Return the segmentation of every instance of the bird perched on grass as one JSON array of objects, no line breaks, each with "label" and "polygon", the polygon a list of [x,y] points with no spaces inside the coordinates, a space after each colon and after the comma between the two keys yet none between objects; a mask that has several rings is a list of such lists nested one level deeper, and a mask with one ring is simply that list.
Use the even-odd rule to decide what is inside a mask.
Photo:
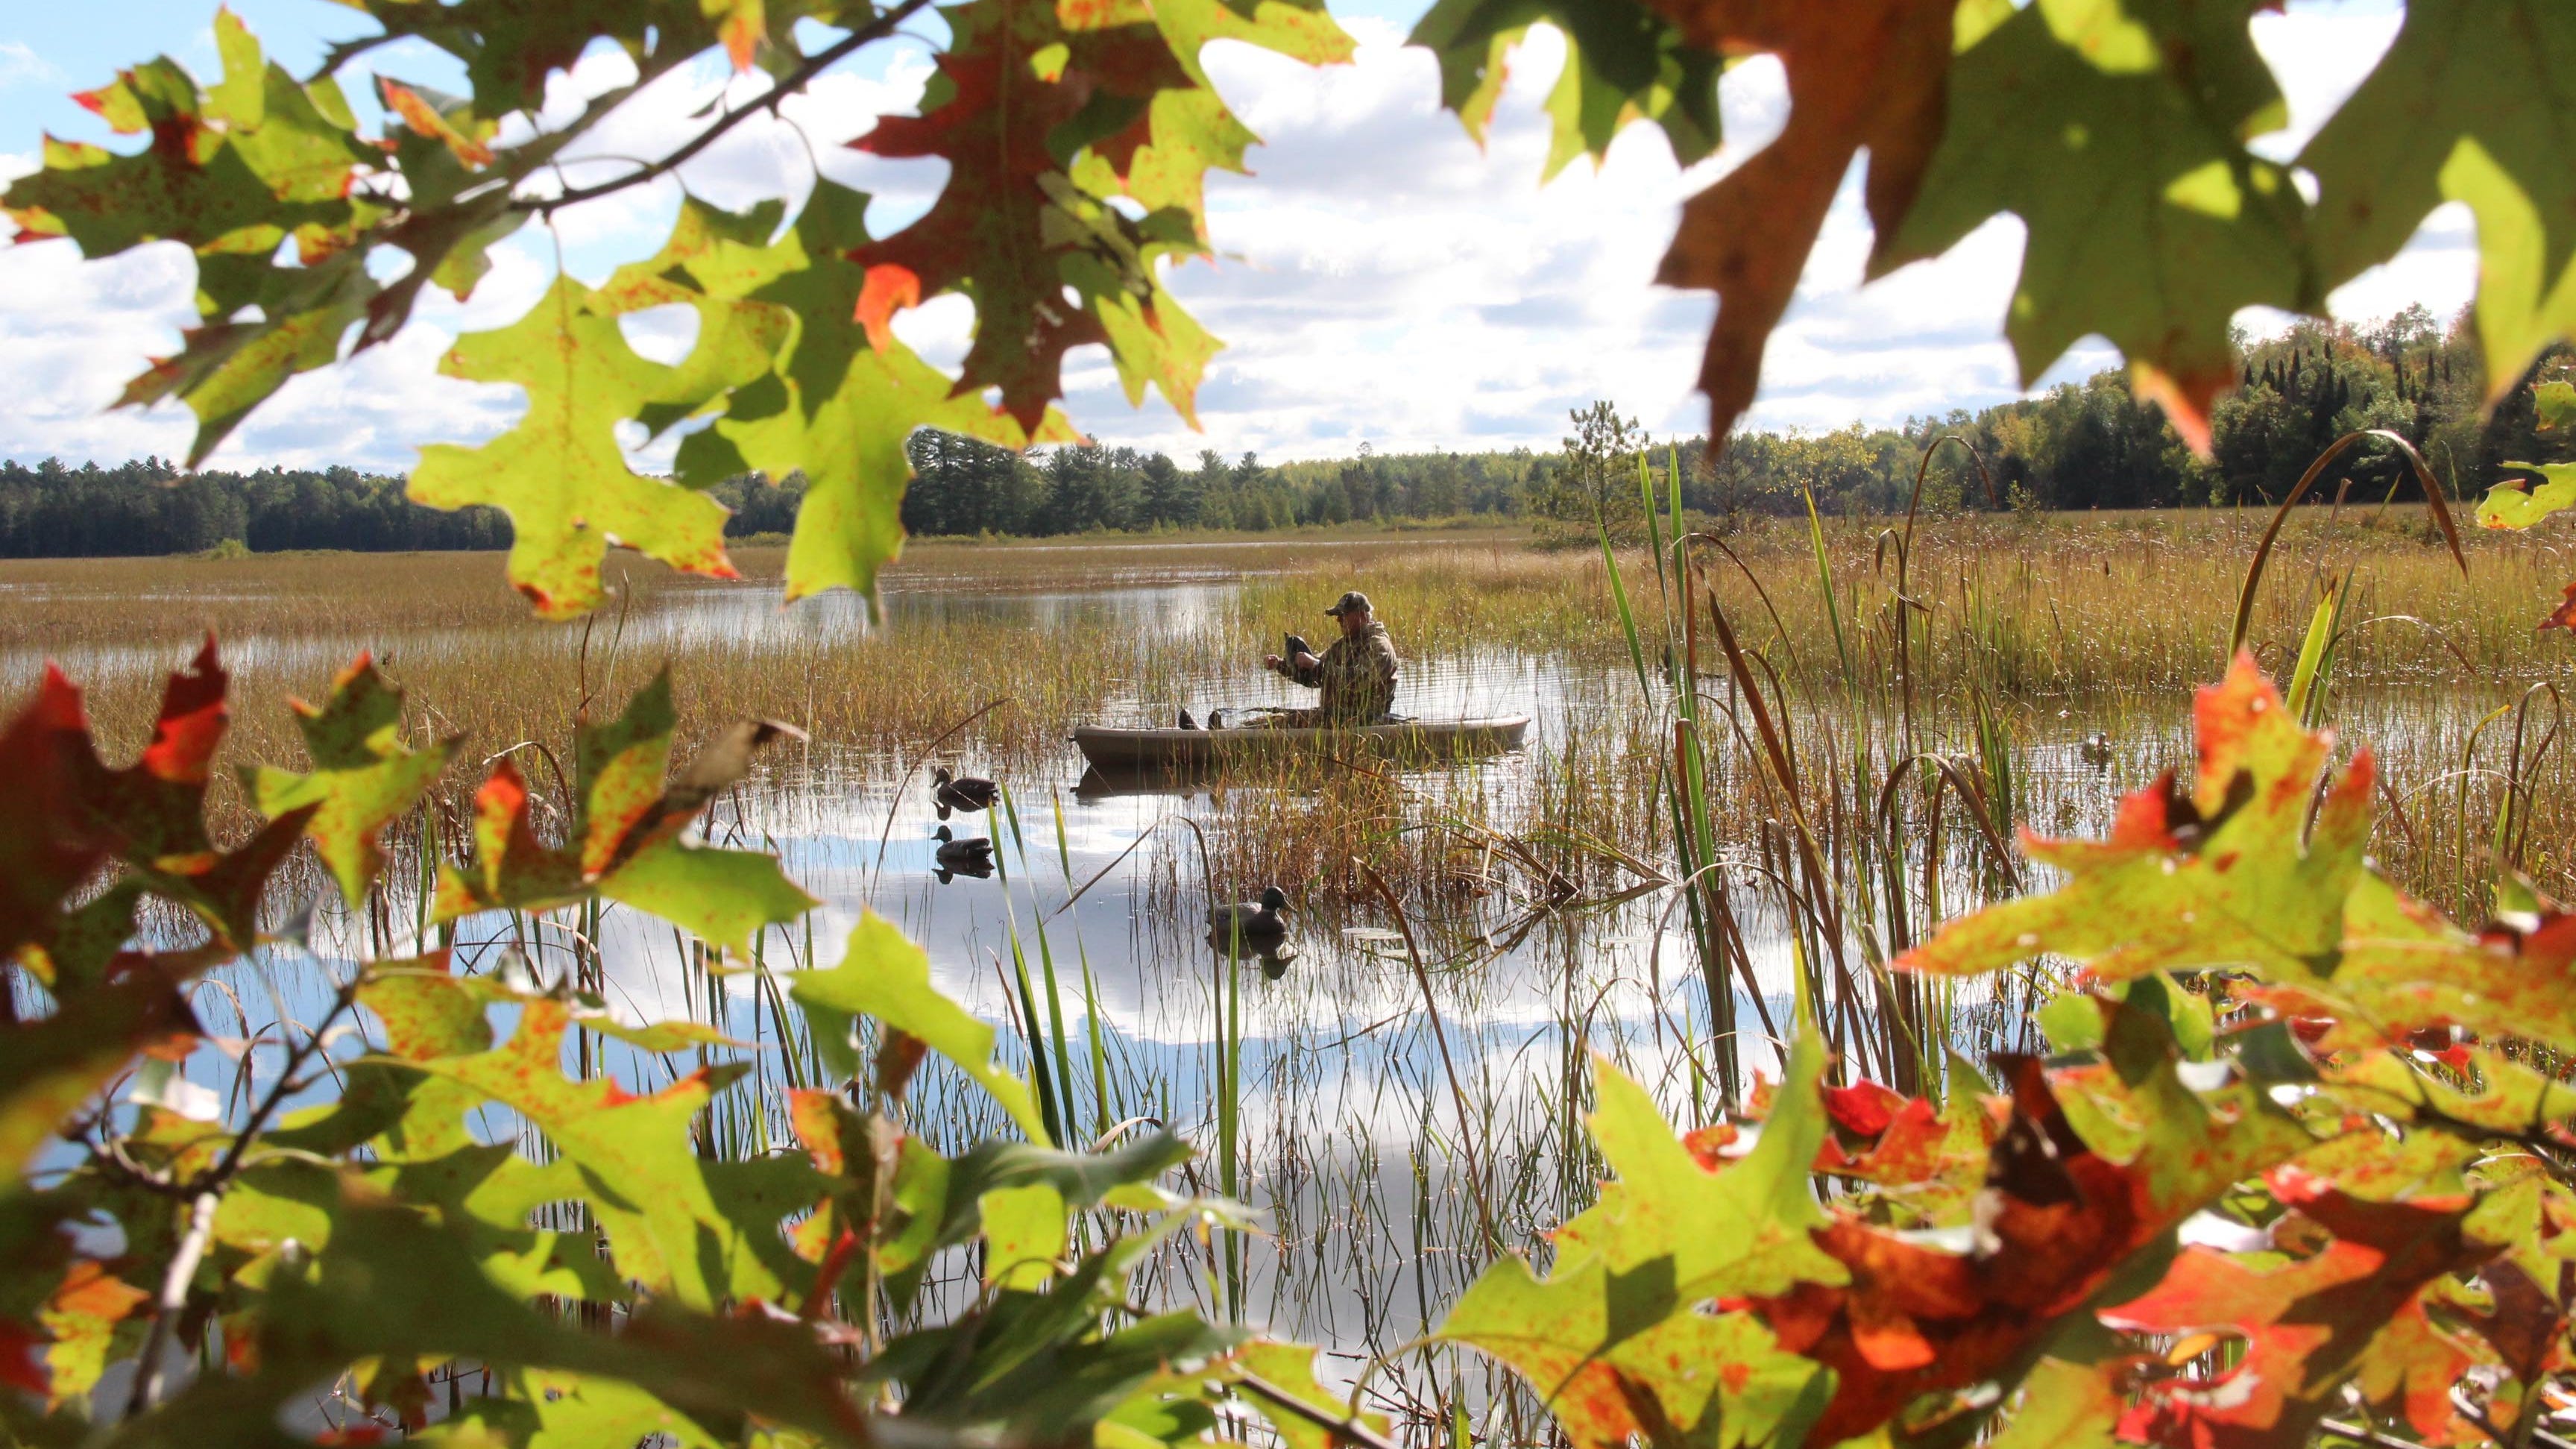
[{"label": "bird perched on grass", "polygon": [[938,844],[934,853],[940,879],[944,885],[954,874],[987,879],[994,871],[994,844],[988,837],[955,838],[947,826],[941,825],[934,834]]},{"label": "bird perched on grass", "polygon": [[991,808],[998,800],[998,787],[989,779],[954,776],[944,765],[933,770],[934,803],[939,819],[946,820],[952,812],[975,813]]},{"label": "bird perched on grass", "polygon": [[1287,926],[1281,913],[1287,905],[1287,896],[1281,888],[1274,885],[1264,891],[1258,902],[1223,903],[1212,907],[1209,914],[1210,929],[1222,939],[1229,934],[1249,940],[1275,939],[1285,935]]}]

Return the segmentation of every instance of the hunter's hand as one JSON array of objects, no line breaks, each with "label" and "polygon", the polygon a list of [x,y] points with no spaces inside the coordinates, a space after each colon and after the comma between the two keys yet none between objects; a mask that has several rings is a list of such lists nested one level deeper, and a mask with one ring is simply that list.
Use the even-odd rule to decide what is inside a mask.
[{"label": "hunter's hand", "polygon": [[1282,657],[1274,653],[1263,656],[1263,663],[1265,668],[1275,671],[1279,669],[1283,662]]}]

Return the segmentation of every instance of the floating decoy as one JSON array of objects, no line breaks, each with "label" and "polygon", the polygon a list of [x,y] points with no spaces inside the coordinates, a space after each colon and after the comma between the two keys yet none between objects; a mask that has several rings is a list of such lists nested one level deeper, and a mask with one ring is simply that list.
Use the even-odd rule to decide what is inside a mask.
[{"label": "floating decoy", "polygon": [[1287,896],[1282,889],[1274,885],[1265,890],[1257,903],[1245,902],[1219,904],[1211,908],[1209,918],[1211,930],[1221,938],[1230,933],[1246,939],[1279,938],[1286,933],[1286,922],[1279,913],[1287,906]]},{"label": "floating decoy", "polygon": [[1206,728],[1211,731],[1223,728],[1223,717],[1224,711],[1220,709],[1212,709],[1209,714]]},{"label": "floating decoy", "polygon": [[1179,710],[1177,728],[1186,731],[1194,731],[1201,728],[1188,709],[1185,707]]},{"label": "floating decoy", "polygon": [[2097,731],[2080,743],[2080,754],[2085,761],[2096,766],[2106,765],[2111,761],[2113,753],[2112,742],[2106,733]]},{"label": "floating decoy", "polygon": [[994,871],[994,845],[988,837],[957,839],[944,824],[934,833],[938,843],[935,852],[938,876],[944,885],[954,876],[961,875],[980,879],[990,877]]},{"label": "floating decoy", "polygon": [[944,766],[933,768],[934,802],[938,818],[946,820],[952,812],[974,813],[991,808],[998,798],[998,788],[991,780],[973,777],[956,777]]}]

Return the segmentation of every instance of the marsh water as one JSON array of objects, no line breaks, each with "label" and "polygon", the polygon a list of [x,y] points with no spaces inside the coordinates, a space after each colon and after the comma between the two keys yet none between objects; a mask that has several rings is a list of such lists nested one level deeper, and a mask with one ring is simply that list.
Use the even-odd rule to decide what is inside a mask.
[{"label": "marsh water", "polygon": [[[1421,717],[1528,715],[1525,748],[1483,760],[1399,770],[1376,783],[1399,834],[1453,832],[1454,879],[1407,889],[1401,914],[1351,881],[1276,880],[1300,901],[1281,949],[1247,954],[1213,945],[1203,924],[1211,898],[1256,894],[1262,884],[1210,866],[1209,837],[1247,828],[1244,791],[1275,791],[1269,820],[1332,788],[1327,778],[1108,784],[1090,778],[1057,720],[1053,748],[984,750],[972,743],[884,750],[818,741],[786,749],[710,814],[709,840],[771,847],[821,906],[807,922],[769,932],[753,956],[767,972],[831,965],[863,912],[886,916],[929,953],[937,985],[995,1026],[1005,1055],[1026,1067],[1032,1039],[1059,1083],[1074,1142],[1164,1124],[1202,1148],[1203,1187],[1226,1184],[1270,1218],[1231,1276],[1183,1261],[1155,1286],[1336,1352],[1349,1370],[1414,1343],[1489,1259],[1477,1216],[1492,1212],[1506,1244],[1543,1253],[1543,1230],[1588,1203],[1599,1170],[1580,1129],[1594,1053],[1647,1083],[1684,1125],[1717,1110],[1709,993],[1669,885],[1614,870],[1571,900],[1540,898],[1453,822],[1469,817],[1499,836],[1526,822],[1575,747],[1657,707],[1623,652],[1476,646],[1406,653],[1397,709]],[[1276,633],[1248,634],[1236,604],[1261,564],[1177,547],[1121,550],[1114,567],[1030,569],[1027,581],[920,569],[889,580],[877,619],[847,595],[780,607],[775,584],[691,582],[657,591],[612,626],[628,655],[802,646],[904,649],[970,620],[1033,651],[1169,644],[1191,664],[1108,681],[1093,722],[1164,725],[1184,705],[1199,714],[1298,703],[1301,691],[1258,668]],[[2101,831],[2123,792],[2188,759],[2187,699],[2042,701],[2022,710],[2014,757],[2022,821],[2056,834]],[[712,975],[666,924],[614,908],[599,924],[609,998],[634,1020],[711,1016],[774,1059],[782,1028],[752,972]],[[1741,905],[1746,968],[1726,989],[1744,1063],[1774,1069],[1764,1025],[1789,1021],[1795,969],[1786,921],[1755,892]],[[2438,756],[2511,692],[2495,687],[2351,689],[2339,705],[2346,728],[2381,741],[2417,737]],[[366,647],[400,661],[435,638],[232,634],[228,658],[327,667]],[[497,969],[512,953],[550,975],[544,936],[497,915],[460,923],[457,953],[466,969]],[[959,1144],[996,1124],[999,1115],[950,1077],[926,1085],[911,1105],[917,1128]],[[1002,784],[1002,807],[939,819],[927,777],[934,762]],[[57,651],[70,672],[177,665],[174,651],[118,646]],[[937,830],[994,843],[989,876],[941,869]],[[325,957],[363,955],[368,925],[323,911],[312,940]],[[1980,1046],[2027,1041],[2027,1027],[2007,1000],[1975,1014]],[[1323,598],[1267,627],[1329,638]],[[37,662],[27,650],[0,657],[0,681],[22,694]],[[555,629],[513,647],[598,650],[601,640]],[[1427,1390],[1401,1371],[1376,1381],[1396,1407]],[[1401,565],[1401,552],[1354,551],[1354,578]],[[751,1136],[774,1146],[789,1136],[772,1097]],[[1950,900],[1970,904],[1983,888],[1962,856]],[[1103,670],[1132,656],[1102,649]],[[758,1088],[786,1079],[764,1064]]]}]

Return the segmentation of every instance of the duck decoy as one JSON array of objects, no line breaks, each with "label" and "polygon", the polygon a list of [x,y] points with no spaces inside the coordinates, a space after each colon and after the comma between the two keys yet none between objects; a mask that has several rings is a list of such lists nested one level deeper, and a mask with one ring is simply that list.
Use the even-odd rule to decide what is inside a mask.
[{"label": "duck decoy", "polygon": [[1223,717],[1224,711],[1220,709],[1211,709],[1207,721],[1206,728],[1211,731],[1223,728]]},{"label": "duck decoy", "polygon": [[1188,709],[1185,707],[1179,710],[1177,726],[1181,731],[1197,731],[1200,727]]},{"label": "duck decoy", "polygon": [[2097,730],[2080,744],[2081,757],[2088,763],[2098,766],[2106,765],[2111,761],[2113,753],[2112,742],[2106,733]]},{"label": "duck decoy", "polygon": [[998,800],[998,787],[989,779],[955,776],[943,765],[933,770],[933,798],[938,818],[945,821],[952,812],[973,813],[991,808]]},{"label": "duck decoy", "polygon": [[994,874],[994,845],[988,837],[957,839],[944,824],[934,833],[938,843],[935,852],[937,872],[942,885],[959,875],[982,879]]},{"label": "duck decoy", "polygon": [[1245,902],[1218,904],[1209,910],[1209,923],[1212,931],[1221,939],[1230,934],[1247,939],[1278,938],[1286,934],[1287,925],[1280,913],[1287,905],[1287,896],[1281,888],[1274,885],[1265,890],[1257,903]]}]

